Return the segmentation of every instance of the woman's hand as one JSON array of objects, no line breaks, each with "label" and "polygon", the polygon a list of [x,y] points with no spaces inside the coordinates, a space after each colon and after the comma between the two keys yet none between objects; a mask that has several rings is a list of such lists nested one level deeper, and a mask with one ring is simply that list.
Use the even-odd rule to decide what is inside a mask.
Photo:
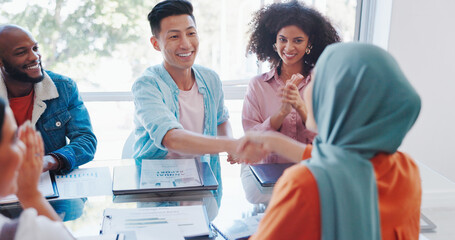
[{"label": "woman's hand", "polygon": [[19,171],[17,196],[20,201],[32,201],[36,198],[42,198],[42,194],[38,191],[38,184],[43,167],[43,163],[44,147],[42,139],[40,134],[34,129],[29,121],[26,121],[19,129],[19,136],[20,140],[24,143],[26,147],[26,151],[24,156],[24,160],[21,166]]},{"label": "woman's hand", "polygon": [[230,164],[243,163],[257,162],[261,160],[267,156],[267,154],[261,147],[257,146],[250,145],[247,141],[245,137],[239,139],[232,139],[232,141],[229,145],[228,155],[227,160]]},{"label": "woman's hand", "polygon": [[297,88],[298,84],[302,81],[304,77],[300,74],[294,74],[288,82],[287,80],[285,87],[282,88],[281,93],[282,101],[283,103],[287,103],[293,107],[299,114],[304,122],[306,122],[307,115],[307,111],[304,100],[303,99],[300,95],[299,89]]},{"label": "woman's hand", "polygon": [[19,139],[26,145],[26,150],[23,162],[19,171],[18,184],[18,190],[16,194],[21,204],[23,209],[30,208],[35,208],[40,216],[44,216],[54,221],[61,221],[60,217],[57,214],[50,204],[47,202],[38,189],[38,184],[43,167],[44,145],[40,134],[34,128],[28,120],[19,129]]},{"label": "woman's hand", "polygon": [[229,164],[234,164],[238,163],[237,157],[236,156],[232,154],[228,154],[227,158],[227,162],[231,163]]},{"label": "woman's hand", "polygon": [[279,113],[280,115],[285,117],[291,112],[292,108],[292,106],[287,100],[283,99],[281,100],[282,104],[279,110],[280,111]]},{"label": "woman's hand", "polygon": [[287,82],[286,80],[286,84],[282,89],[280,93],[283,100],[283,102],[289,103],[294,109],[296,109],[305,104],[300,94],[298,87],[297,87],[300,82],[303,81],[304,77],[300,74],[293,74],[291,78]]},{"label": "woman's hand", "polygon": [[263,159],[272,152],[272,147],[271,149],[270,144],[268,137],[269,135],[280,134],[275,132],[266,132],[250,131],[245,134],[245,136],[240,139],[240,143],[238,144],[238,148],[237,150],[241,163],[245,163],[250,164],[258,162]]},{"label": "woman's hand", "polygon": [[260,151],[264,154],[261,159],[268,155],[270,153],[274,153],[284,157],[295,162],[300,162],[302,158],[306,145],[301,143],[278,132],[270,131],[264,132],[252,131],[246,133],[244,137],[239,140],[241,140],[238,151],[240,155],[244,159],[248,159],[244,162],[249,164],[257,162],[254,158],[250,157],[250,155],[257,156],[257,153],[251,153],[252,149],[255,149],[256,151]]}]

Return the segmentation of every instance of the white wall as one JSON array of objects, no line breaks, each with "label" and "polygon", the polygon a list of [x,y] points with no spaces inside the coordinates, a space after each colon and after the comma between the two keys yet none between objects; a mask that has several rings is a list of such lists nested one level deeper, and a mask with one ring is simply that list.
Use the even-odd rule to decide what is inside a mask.
[{"label": "white wall", "polygon": [[419,93],[422,99],[422,109],[418,121],[405,140],[402,149],[410,154],[415,159],[424,163],[455,182],[455,0],[393,0],[388,43],[388,50],[395,56],[404,72]]}]

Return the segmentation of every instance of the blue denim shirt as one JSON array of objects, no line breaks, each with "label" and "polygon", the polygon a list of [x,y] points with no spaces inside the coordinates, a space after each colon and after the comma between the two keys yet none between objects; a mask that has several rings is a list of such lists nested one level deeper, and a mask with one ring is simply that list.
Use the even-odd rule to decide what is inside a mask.
[{"label": "blue denim shirt", "polygon": [[[172,129],[184,129],[179,121],[179,111],[178,96],[180,91],[172,78],[162,64],[150,67],[146,69],[142,76],[137,79],[132,88],[132,92],[134,97],[135,111],[135,143],[133,147],[134,152],[133,157],[139,162],[143,159],[156,159],[165,158],[168,152],[165,146],[162,145],[162,141],[166,133]],[[227,109],[224,104],[224,96],[221,82],[217,74],[213,71],[207,68],[197,65],[193,65],[192,70],[195,76],[199,93],[203,94],[204,110],[204,122],[203,135],[217,136],[217,126],[227,121],[229,117]],[[212,155],[210,161],[211,167],[216,175],[219,170],[218,155]]]},{"label": "blue denim shirt", "polygon": [[[45,154],[53,152],[61,157],[64,162],[63,167],[59,173],[67,173],[81,165],[90,161],[94,158],[97,142],[97,140],[93,132],[88,112],[81,99],[75,82],[69,78],[46,70],[46,72],[57,88],[58,93],[58,97],[48,100],[44,100],[46,107],[44,111],[36,122],[36,128],[42,135],[45,147]],[[66,137],[70,140],[68,145]]]}]

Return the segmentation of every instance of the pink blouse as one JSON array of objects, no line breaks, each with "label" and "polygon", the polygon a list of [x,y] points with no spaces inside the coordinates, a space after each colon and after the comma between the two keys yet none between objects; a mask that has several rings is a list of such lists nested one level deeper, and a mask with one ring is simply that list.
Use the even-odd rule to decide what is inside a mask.
[{"label": "pink blouse", "polygon": [[[258,131],[274,131],[270,124],[270,117],[274,115],[281,108],[281,99],[278,95],[278,88],[285,85],[276,72],[276,69],[272,69],[270,72],[254,77],[250,82],[244,101],[242,116],[243,127],[245,132],[253,130]],[[316,134],[306,129],[305,125],[296,110],[294,108],[284,120],[281,127],[278,131],[285,135],[305,144],[311,144]],[[260,162],[263,163],[277,163],[290,162],[290,161],[277,155],[271,154]],[[298,85],[300,94],[303,98],[303,93],[304,89],[310,81],[310,75]]]}]

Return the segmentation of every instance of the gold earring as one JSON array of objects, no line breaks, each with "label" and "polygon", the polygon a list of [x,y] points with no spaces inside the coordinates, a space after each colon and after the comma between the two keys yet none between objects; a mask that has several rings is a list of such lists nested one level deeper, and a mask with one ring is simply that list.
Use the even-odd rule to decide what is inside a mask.
[{"label": "gold earring", "polygon": [[274,43],[273,45],[273,49],[276,53],[277,52],[276,43]]},{"label": "gold earring", "polygon": [[311,45],[307,47],[305,51],[305,52],[308,56],[311,52],[311,50],[313,46]]}]

